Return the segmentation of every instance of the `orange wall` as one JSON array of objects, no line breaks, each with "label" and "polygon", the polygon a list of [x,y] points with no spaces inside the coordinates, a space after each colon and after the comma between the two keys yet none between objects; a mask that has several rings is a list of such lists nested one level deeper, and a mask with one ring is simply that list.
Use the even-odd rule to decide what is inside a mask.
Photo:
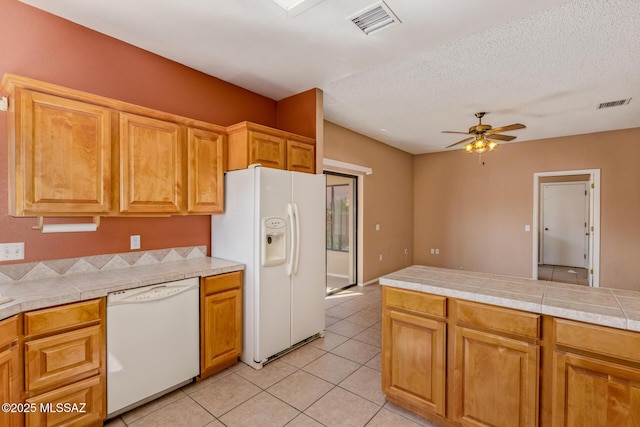
[{"label": "orange wall", "polygon": [[[364,193],[362,197],[364,206],[358,206],[364,213],[362,234],[363,244],[358,250],[363,251],[363,277],[358,277],[358,282],[365,283],[412,264],[413,260],[413,155],[342,127],[331,122],[324,121],[324,154],[326,158],[372,168],[373,173],[362,177]],[[380,231],[376,231],[375,225],[380,223]],[[383,255],[383,261],[379,260],[379,255]]]},{"label": "orange wall", "polygon": [[[501,145],[496,151],[483,156],[484,165],[480,164],[477,155],[468,155],[460,150],[415,156],[414,167],[414,261],[421,264],[526,277],[532,277],[532,233],[524,231],[527,224],[532,225],[533,211],[533,173],[540,172],[586,169],[601,169],[601,231],[600,286],[640,291],[640,277],[638,270],[640,257],[640,128]],[[440,255],[430,255],[430,248],[440,248]]]},{"label": "orange wall", "polygon": [[[168,112],[225,126],[247,120],[270,126],[277,125],[277,105],[275,101],[212,77],[26,5],[15,0],[0,0],[2,19],[0,39],[0,75],[8,72]],[[104,218],[98,232],[44,235],[30,229],[37,221],[33,218],[12,218],[7,215],[7,113],[0,113],[0,242],[25,242],[26,261],[33,261],[129,251],[129,235],[140,234],[143,250],[194,245],[210,245],[210,216],[199,216],[161,218]]]},{"label": "orange wall", "polygon": [[322,96],[318,89],[312,89],[301,93],[278,101],[277,104],[277,128],[311,138],[316,138],[316,96]]}]

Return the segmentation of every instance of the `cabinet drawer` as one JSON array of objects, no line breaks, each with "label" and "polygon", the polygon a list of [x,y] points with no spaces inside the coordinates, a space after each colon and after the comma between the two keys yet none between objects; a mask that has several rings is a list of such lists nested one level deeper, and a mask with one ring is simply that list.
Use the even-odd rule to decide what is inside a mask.
[{"label": "cabinet drawer", "polygon": [[465,323],[498,331],[534,338],[539,338],[540,334],[540,315],[504,308],[464,301],[458,301],[457,306],[457,320],[461,323]]},{"label": "cabinet drawer", "polygon": [[554,319],[554,325],[556,340],[557,344],[597,353],[604,355],[640,363],[640,333],[593,325],[561,319]]},{"label": "cabinet drawer", "polygon": [[417,313],[427,314],[440,317],[446,317],[446,297],[422,293],[422,292],[387,287],[383,287],[384,307],[390,307]]},{"label": "cabinet drawer", "polygon": [[101,334],[101,327],[99,325],[36,340],[25,343],[25,387],[27,392],[67,383],[76,379],[83,374],[91,375],[99,371],[102,359]]},{"label": "cabinet drawer", "polygon": [[229,273],[213,276],[205,277],[202,279],[203,283],[203,295],[208,295],[226,290],[238,288],[242,286],[242,274],[241,270],[236,272]]},{"label": "cabinet drawer", "polygon": [[75,328],[100,321],[101,317],[101,309],[100,304],[101,300],[97,299],[88,301],[61,306],[30,312],[24,314],[24,333],[26,337],[39,334],[48,333],[64,330],[71,327]]},{"label": "cabinet drawer", "polygon": [[10,344],[17,339],[18,333],[18,317],[17,315],[10,318],[4,320],[0,322],[0,348],[4,347]]},{"label": "cabinet drawer", "polygon": [[26,426],[82,426],[95,425],[106,417],[104,394],[104,385],[100,376],[96,376],[37,396],[26,400],[30,404],[35,404],[38,409],[36,412],[26,414]]}]

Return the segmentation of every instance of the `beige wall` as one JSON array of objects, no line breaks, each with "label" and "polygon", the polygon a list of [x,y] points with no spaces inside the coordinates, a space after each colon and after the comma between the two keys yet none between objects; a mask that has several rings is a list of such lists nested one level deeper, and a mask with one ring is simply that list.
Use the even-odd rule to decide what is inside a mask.
[{"label": "beige wall", "polygon": [[[359,206],[363,211],[363,248],[363,276],[358,278],[358,282],[365,283],[413,263],[413,156],[409,154],[325,120],[324,125],[324,157],[326,158],[372,168],[373,173],[362,177],[364,194],[362,196],[364,206]],[[380,224],[380,231],[375,231],[375,224]],[[384,261],[378,261],[381,253]],[[403,253],[408,249],[408,254]]]},{"label": "beige wall", "polygon": [[[479,162],[479,155],[468,155],[461,150],[415,156],[414,167],[414,258],[415,264],[422,264],[527,277],[532,276],[532,233],[525,231],[525,224],[533,225],[533,173],[538,172],[587,169],[601,169],[601,221],[600,286],[640,290],[640,144],[640,128],[501,145],[497,151],[483,156],[484,165]],[[440,255],[430,255],[430,248],[440,248]]]}]

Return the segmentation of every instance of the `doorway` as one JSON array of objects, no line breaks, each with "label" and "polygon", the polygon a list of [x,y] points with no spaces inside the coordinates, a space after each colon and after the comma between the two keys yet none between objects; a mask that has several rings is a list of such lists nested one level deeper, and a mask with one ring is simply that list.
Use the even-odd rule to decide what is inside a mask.
[{"label": "doorway", "polygon": [[357,245],[356,228],[357,210],[357,177],[333,172],[325,172],[326,178],[326,225],[327,295],[357,284],[356,265],[357,255],[356,251]]},{"label": "doorway", "polygon": [[541,184],[540,212],[540,264],[547,265],[583,268],[587,268],[588,240],[588,182],[584,181],[577,182],[558,182]]},{"label": "doorway", "polygon": [[545,271],[540,267],[561,266],[574,273],[579,273],[582,268],[586,273],[588,286],[599,287],[600,209],[600,169],[581,170],[534,173],[533,269],[532,277],[536,279],[547,280],[546,273],[539,277],[539,271]]}]

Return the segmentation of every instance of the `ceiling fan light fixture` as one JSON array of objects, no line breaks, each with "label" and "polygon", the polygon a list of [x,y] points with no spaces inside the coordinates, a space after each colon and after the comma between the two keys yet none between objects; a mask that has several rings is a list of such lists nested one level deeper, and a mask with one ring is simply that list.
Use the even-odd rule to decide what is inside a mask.
[{"label": "ceiling fan light fixture", "polygon": [[482,134],[477,135],[475,140],[469,143],[464,146],[464,150],[468,153],[473,153],[482,154],[488,151],[494,151],[498,147],[498,143],[494,141],[486,139]]}]

